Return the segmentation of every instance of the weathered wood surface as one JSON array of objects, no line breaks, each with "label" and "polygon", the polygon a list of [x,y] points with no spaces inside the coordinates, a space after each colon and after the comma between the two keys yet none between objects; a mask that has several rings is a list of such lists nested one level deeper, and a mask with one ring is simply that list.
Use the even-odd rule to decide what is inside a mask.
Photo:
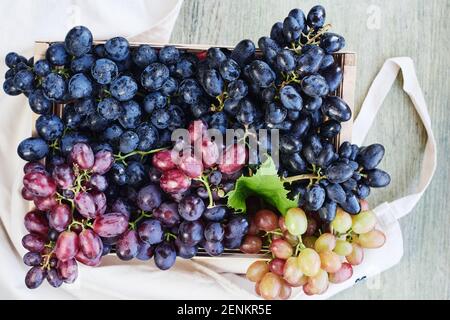
[{"label": "weathered wood surface", "polygon": [[[450,158],[448,154],[450,150],[449,91],[450,83],[448,21],[450,1],[446,0],[347,0],[343,1],[321,0],[327,10],[328,22],[333,23],[333,30],[345,36],[347,43],[347,49],[358,53],[358,63],[356,93],[356,107],[358,111],[371,82],[386,58],[398,56],[410,56],[415,62],[418,76],[428,104],[438,145],[439,166],[432,184],[421,201],[412,213],[401,220],[404,239],[405,252],[401,263],[369,283],[361,283],[335,297],[342,299],[450,299],[450,213],[448,209]],[[172,36],[172,42],[178,43],[235,45],[240,39],[249,38],[256,42],[259,37],[268,34],[273,23],[284,18],[291,8],[298,7],[306,10],[315,5],[316,1],[272,0],[185,0],[183,7]],[[369,201],[374,205],[410,192],[417,181],[426,135],[410,102],[401,89],[402,82],[399,77],[384,104],[383,109],[365,143],[381,142],[386,148],[386,156],[381,166],[392,174],[392,185],[384,190],[373,192]]]}]

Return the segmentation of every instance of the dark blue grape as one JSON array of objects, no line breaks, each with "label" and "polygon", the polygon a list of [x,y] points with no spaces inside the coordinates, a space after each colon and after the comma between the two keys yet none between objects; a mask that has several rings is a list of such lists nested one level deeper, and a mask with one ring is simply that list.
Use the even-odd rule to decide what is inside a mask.
[{"label": "dark blue grape", "polygon": [[109,59],[104,58],[96,60],[91,69],[91,74],[94,79],[100,84],[108,84],[112,82],[118,75],[118,68],[116,64],[112,61]]},{"label": "dark blue grape", "polygon": [[386,172],[382,170],[378,169],[374,169],[366,172],[364,173],[368,176],[365,179],[365,180],[369,187],[380,188],[389,185],[389,184],[391,180],[390,175]]},{"label": "dark blue grape", "polygon": [[221,63],[225,61],[227,58],[222,49],[218,48],[209,48],[207,52],[207,61],[210,68],[214,68],[217,69],[220,67]]},{"label": "dark blue grape", "polygon": [[339,204],[343,203],[346,199],[346,195],[345,191],[341,186],[340,184],[335,183],[331,183],[326,186],[326,189],[327,197],[331,200]]},{"label": "dark blue grape", "polygon": [[169,97],[175,95],[178,90],[178,81],[171,77],[169,77],[164,83],[160,90],[161,90],[162,94]]},{"label": "dark blue grape", "polygon": [[6,64],[8,68],[15,68],[18,63],[21,62],[22,62],[21,56],[15,52],[9,52],[5,57],[5,64]]},{"label": "dark blue grape", "polygon": [[316,73],[322,65],[323,60],[325,55],[324,50],[317,46],[314,46],[306,52],[297,57],[296,62],[297,67],[296,68],[296,72],[301,76],[305,76],[311,74]]},{"label": "dark blue grape", "polygon": [[129,44],[127,40],[125,38],[121,37],[115,37],[113,38],[108,40],[104,45],[105,51],[107,56],[114,61],[122,61],[126,60],[129,56]]},{"label": "dark blue grape", "polygon": [[137,148],[138,150],[142,151],[146,151],[151,150],[153,146],[157,143],[159,137],[157,129],[151,125],[144,123],[137,128],[136,132],[139,138],[139,142]]},{"label": "dark blue grape", "polygon": [[325,54],[323,57],[323,58],[320,65],[319,70],[323,70],[329,67],[335,63],[335,62],[334,58],[332,54]]},{"label": "dark blue grape", "polygon": [[367,185],[363,183],[359,184],[358,185],[356,191],[355,189],[355,194],[356,194],[358,198],[362,199],[366,199],[370,194],[370,187]]},{"label": "dark blue grape", "polygon": [[135,161],[130,161],[127,166],[126,169],[126,173],[128,177],[128,185],[135,187],[139,187],[141,185],[145,182],[146,174],[145,169],[142,163]]},{"label": "dark blue grape", "polygon": [[68,90],[71,97],[75,99],[87,98],[88,97],[92,95],[93,89],[91,81],[82,73],[78,73],[71,77],[68,84]]},{"label": "dark blue grape", "polygon": [[209,121],[209,127],[215,129],[219,130],[222,134],[225,134],[227,126],[227,122],[228,122],[226,114],[223,112],[215,112],[211,117]]},{"label": "dark blue grape", "polygon": [[42,85],[43,92],[46,97],[51,100],[59,100],[63,98],[66,93],[66,87],[67,89],[66,83],[64,79],[61,75],[54,73],[49,73],[44,79]]},{"label": "dark blue grape", "polygon": [[138,260],[145,261],[150,260],[153,256],[155,247],[147,243],[140,241],[139,240],[138,251],[136,257]]},{"label": "dark blue grape", "polygon": [[248,75],[255,85],[261,88],[266,88],[270,86],[274,82],[275,78],[275,74],[268,64],[263,61],[259,60],[254,60],[249,66],[248,71]]},{"label": "dark blue grape", "polygon": [[180,58],[180,53],[178,49],[174,46],[164,46],[159,52],[159,60],[164,64],[173,64],[177,62]]},{"label": "dark blue grape", "polygon": [[153,211],[153,217],[159,220],[164,226],[168,227],[172,227],[177,226],[180,222],[180,217],[178,213],[178,204],[174,202],[163,202],[158,208]]},{"label": "dark blue grape", "polygon": [[71,29],[67,34],[65,38],[65,47],[67,52],[75,57],[79,57],[91,51],[93,41],[93,37],[91,32],[86,27],[82,26],[78,26]]},{"label": "dark blue grape", "polygon": [[286,72],[288,73],[294,70],[296,66],[296,62],[295,59],[294,54],[291,50],[287,49],[283,49],[278,53],[276,57],[275,64],[279,71]]},{"label": "dark blue grape", "polygon": [[174,243],[176,248],[177,254],[180,257],[184,259],[190,259],[197,255],[198,249],[196,245],[192,246],[184,244],[183,242],[178,239],[176,239]]},{"label": "dark blue grape", "polygon": [[133,100],[129,100],[131,101],[126,101],[122,103],[122,107],[123,111],[122,115],[118,118],[119,122],[124,128],[129,129],[133,129],[137,127],[141,121],[141,109],[138,103]]},{"label": "dark blue grape", "polygon": [[71,63],[71,70],[75,73],[86,73],[90,71],[95,62],[95,58],[94,55],[90,54],[86,54],[72,60]]},{"label": "dark blue grape", "polygon": [[35,266],[30,269],[27,273],[25,279],[25,283],[28,289],[35,289],[41,285],[44,280],[46,276],[46,271],[42,268],[39,266]]},{"label": "dark blue grape", "polygon": [[72,149],[73,145],[77,143],[88,143],[89,139],[85,136],[77,132],[71,132],[67,133],[61,138],[60,145],[61,152],[65,155],[68,155]]},{"label": "dark blue grape", "polygon": [[64,125],[62,121],[58,116],[54,115],[41,115],[36,122],[36,129],[40,137],[47,141],[52,141],[62,136],[64,128]]},{"label": "dark blue grape", "polygon": [[343,73],[342,68],[338,65],[334,63],[330,66],[326,68],[321,70],[320,73],[325,79],[327,82],[329,89],[330,92],[334,91],[338,88],[342,81],[343,77]]},{"label": "dark blue grape", "polygon": [[316,211],[320,209],[324,203],[326,195],[325,191],[320,185],[316,184],[307,190],[304,196],[306,208],[311,211]]},{"label": "dark blue grape", "polygon": [[317,29],[323,27],[325,23],[326,15],[325,9],[324,7],[320,5],[315,5],[317,6],[312,7],[308,13],[306,22],[308,26],[314,29]]},{"label": "dark blue grape", "polygon": [[46,276],[46,278],[48,282],[52,287],[56,288],[60,287],[63,283],[63,280],[60,275],[57,269],[51,268],[53,269],[48,270]]},{"label": "dark blue grape", "polygon": [[303,28],[295,18],[291,16],[289,16],[284,19],[283,24],[283,31],[284,37],[288,43],[292,42],[297,41],[300,37]]},{"label": "dark blue grape", "polygon": [[165,107],[167,103],[167,97],[162,94],[161,92],[157,91],[156,92],[152,92],[147,95],[144,99],[143,103],[144,109],[147,113],[151,114],[155,109],[161,109]]},{"label": "dark blue grape", "polygon": [[32,71],[27,69],[23,69],[25,70],[19,70],[15,75],[13,79],[15,88],[16,88],[24,92],[29,92],[33,89],[34,85],[34,75]]},{"label": "dark blue grape", "polygon": [[169,69],[164,64],[158,63],[152,63],[144,69],[141,75],[141,83],[143,87],[149,90],[154,91],[160,89],[164,83],[169,77]]},{"label": "dark blue grape", "polygon": [[141,222],[138,228],[138,230],[137,228],[139,237],[142,241],[151,245],[161,243],[163,240],[164,233],[162,227],[161,222],[155,219],[148,219]]},{"label": "dark blue grape", "polygon": [[184,111],[180,107],[175,105],[171,105],[168,109],[168,114],[169,112],[170,116],[168,128],[170,131],[174,131],[175,129],[187,127],[186,126],[185,120],[186,122]]},{"label": "dark blue grape", "polygon": [[195,220],[197,221],[183,221],[180,225],[178,231],[178,239],[184,243],[190,246],[193,246],[199,243],[203,238],[204,228],[202,224],[199,220]]},{"label": "dark blue grape", "polygon": [[321,97],[327,95],[329,91],[328,85],[326,81],[321,75],[315,74],[313,75],[307,76],[304,78],[302,80],[301,86],[304,93],[312,97]]},{"label": "dark blue grape", "polygon": [[76,111],[82,115],[87,115],[95,112],[96,110],[96,108],[94,100],[90,98],[86,98],[88,99],[84,99],[78,100],[74,103],[74,107]]},{"label": "dark blue grape", "polygon": [[43,260],[41,255],[40,253],[32,252],[27,252],[23,257],[23,261],[25,265],[30,266],[39,266]]},{"label": "dark blue grape", "polygon": [[246,217],[241,216],[237,216],[230,219],[230,220],[224,227],[224,235],[225,239],[240,238],[242,238],[247,232],[249,227],[249,223]]},{"label": "dark blue grape", "polygon": [[347,181],[353,174],[353,170],[350,165],[346,164],[342,162],[335,162],[328,167],[325,172],[326,175],[328,180],[333,183],[341,183]]},{"label": "dark blue grape", "polygon": [[220,223],[218,222],[211,222],[205,227],[204,234],[206,241],[215,242],[221,242],[224,236],[224,229]]},{"label": "dark blue grape", "polygon": [[265,120],[270,123],[275,124],[276,124],[280,123],[286,119],[287,114],[287,110],[280,105],[279,103],[273,102],[266,105]]},{"label": "dark blue grape", "polygon": [[274,63],[277,55],[281,50],[281,49],[278,43],[274,40],[268,37],[262,37],[258,40],[258,44],[259,48],[262,52],[267,62],[268,62],[272,64]]},{"label": "dark blue grape", "polygon": [[227,238],[223,241],[224,247],[228,248],[229,249],[238,249],[240,246],[243,240],[243,237],[237,237],[235,238],[231,238],[227,239]]},{"label": "dark blue grape", "polygon": [[200,86],[195,79],[186,79],[181,82],[179,90],[179,93],[183,101],[188,104],[194,104],[198,102],[201,95],[202,95],[202,91]]},{"label": "dark blue grape", "polygon": [[306,18],[304,13],[301,9],[295,8],[296,9],[292,9],[289,13],[288,16],[295,18],[300,26],[301,30],[304,30],[306,26]]},{"label": "dark blue grape", "polygon": [[208,179],[209,183],[214,186],[218,186],[220,183],[222,179],[222,174],[220,171],[216,170],[209,172]]},{"label": "dark blue grape", "polygon": [[43,93],[41,89],[38,89],[31,92],[28,98],[29,104],[30,107],[32,111],[38,114],[47,114],[51,111],[52,107],[52,104],[49,99],[46,98]]},{"label": "dark blue grape", "polygon": [[254,43],[250,40],[246,39],[245,40],[241,40],[235,47],[232,52],[230,58],[232,59],[239,64],[239,66],[243,67],[253,60],[256,51]]},{"label": "dark blue grape", "polygon": [[192,77],[195,73],[195,68],[196,66],[194,62],[190,59],[186,58],[181,58],[176,64],[174,75],[178,77],[178,78],[185,79]]},{"label": "dark blue grape", "polygon": [[270,38],[274,40],[280,47],[284,47],[286,44],[286,42],[283,31],[283,23],[281,22],[277,22],[272,26],[270,34]]},{"label": "dark blue grape", "polygon": [[293,136],[289,135],[282,135],[280,138],[279,146],[280,150],[281,153],[288,154],[297,153],[301,151],[302,145],[301,141]]},{"label": "dark blue grape", "polygon": [[354,191],[357,187],[357,181],[352,178],[351,178],[341,183],[341,185],[346,192]]},{"label": "dark blue grape", "polygon": [[239,79],[229,83],[227,87],[228,96],[233,99],[240,99],[244,98],[247,94],[248,92],[248,86],[243,80]]},{"label": "dark blue grape", "polygon": [[205,205],[202,199],[199,198],[194,196],[185,196],[179,204],[178,209],[180,216],[184,219],[189,221],[193,221],[199,219],[202,215],[205,210]]},{"label": "dark blue grape", "polygon": [[147,66],[152,63],[156,62],[158,59],[157,51],[149,45],[144,44],[139,46],[139,47],[132,51],[132,59],[135,64],[140,67],[143,68]]},{"label": "dark blue grape", "polygon": [[346,141],[342,143],[339,149],[339,156],[342,158],[347,158],[347,159],[351,156],[352,150],[351,144],[347,141]]},{"label": "dark blue grape", "polygon": [[329,164],[335,160],[337,156],[334,151],[334,147],[332,144],[328,143],[326,144],[325,144],[320,152],[317,157],[317,163],[320,167],[324,168],[328,167]]},{"label": "dark blue grape", "polygon": [[21,142],[18,146],[17,151],[18,155],[25,161],[36,161],[40,160],[46,156],[49,152],[49,148],[47,144],[43,139],[39,138],[27,138]]},{"label": "dark blue grape", "polygon": [[340,133],[341,129],[341,125],[338,121],[334,120],[329,120],[325,122],[320,126],[320,135],[323,137],[328,138],[332,138],[336,136]]},{"label": "dark blue grape", "polygon": [[82,123],[83,119],[84,116],[78,113],[75,109],[73,104],[67,104],[64,108],[62,117],[65,127],[72,129],[77,129],[80,125]]},{"label": "dark blue grape", "polygon": [[221,255],[224,251],[224,247],[222,243],[223,242],[206,241],[203,245],[203,247],[207,253],[211,256],[217,256]]},{"label": "dark blue grape", "polygon": [[126,170],[124,165],[120,163],[114,163],[109,172],[110,175],[112,179],[115,184],[120,186],[124,185],[128,182],[128,178],[126,174]]},{"label": "dark blue grape", "polygon": [[120,125],[114,124],[107,128],[106,128],[104,132],[103,133],[103,139],[104,139],[108,142],[114,145],[116,145],[120,142],[119,141],[121,134],[122,136],[123,130]]},{"label": "dark blue grape", "polygon": [[361,211],[361,207],[359,202],[356,196],[352,193],[347,193],[347,196],[346,201],[340,204],[343,210],[351,214],[357,214]]},{"label": "dark blue grape", "polygon": [[223,110],[228,114],[233,117],[235,117],[238,113],[240,109],[240,99],[235,99],[229,98],[224,101],[224,106]]},{"label": "dark blue grape", "polygon": [[173,266],[176,260],[176,252],[173,244],[168,242],[163,242],[157,246],[154,253],[154,257],[155,263],[158,268],[162,270],[166,270]]},{"label": "dark blue grape", "polygon": [[152,113],[151,118],[151,122],[156,128],[160,129],[164,129],[168,128],[170,120],[171,115],[167,109],[157,109]]},{"label": "dark blue grape", "polygon": [[294,174],[298,174],[301,173],[306,172],[307,168],[305,161],[303,159],[299,153],[294,153],[286,156],[282,158],[282,161],[286,169],[290,172]]},{"label": "dark blue grape", "polygon": [[137,147],[139,142],[139,138],[137,134],[135,132],[131,131],[126,131],[120,136],[119,145],[119,151],[126,154],[134,151]]},{"label": "dark blue grape", "polygon": [[343,122],[347,121],[351,119],[352,113],[350,108],[345,101],[340,98],[336,96],[330,96],[325,98],[321,108],[324,115],[339,122]]},{"label": "dark blue grape", "polygon": [[219,71],[223,79],[227,81],[233,81],[239,78],[240,74],[240,68],[237,62],[236,62],[232,59],[227,59],[221,63],[220,68],[219,66]]},{"label": "dark blue grape", "polygon": [[384,157],[385,149],[383,145],[379,144],[373,144],[366,147],[359,151],[357,158],[356,156],[356,161],[366,170],[368,170],[375,169]]},{"label": "dark blue grape", "polygon": [[[205,115],[209,112],[210,108],[210,107],[207,103],[203,101],[199,101],[199,102],[190,105],[190,108],[191,112],[195,119],[197,119]],[[226,103],[225,101],[224,105],[224,109],[225,109]],[[236,105],[237,107],[237,102]]]},{"label": "dark blue grape", "polygon": [[333,33],[326,33],[321,37],[320,42],[320,46],[326,53],[330,54],[338,51],[345,47],[345,39],[341,36],[337,34]]},{"label": "dark blue grape", "polygon": [[291,131],[290,134],[297,138],[301,138],[301,137],[305,136],[311,126],[311,121],[309,117],[303,117],[305,118],[301,118],[293,123],[293,126]]},{"label": "dark blue grape", "polygon": [[282,87],[279,92],[281,102],[286,109],[290,110],[299,111],[302,109],[303,105],[303,101],[300,94],[297,91],[293,86],[287,85],[283,87]]},{"label": "dark blue grape", "polygon": [[138,89],[138,85],[137,84],[132,77],[126,76],[120,76],[111,83],[110,88],[111,95],[115,98],[120,101],[127,101],[132,99],[136,94]]},{"label": "dark blue grape", "polygon": [[236,115],[236,119],[240,124],[244,125],[248,125],[252,124],[255,120],[256,116],[256,108],[254,105],[250,100],[246,99],[242,99],[239,103],[239,109]]},{"label": "dark blue grape", "polygon": [[212,97],[216,97],[222,94],[222,93],[224,89],[224,82],[220,74],[217,70],[213,69],[209,69],[211,70],[206,70],[201,79],[201,83],[205,91]]},{"label": "dark blue grape", "polygon": [[99,58],[105,58],[106,56],[106,52],[104,44],[97,44],[93,49],[93,53]]},{"label": "dark blue grape", "polygon": [[122,106],[121,105],[116,99],[112,98],[106,98],[99,102],[99,103],[97,107],[97,110],[99,114],[103,117],[108,120],[116,120],[122,115],[124,111]]},{"label": "dark blue grape", "polygon": [[92,113],[87,116],[82,124],[83,127],[94,132],[101,132],[105,130],[110,124],[110,121],[104,118],[104,117],[97,113]]},{"label": "dark blue grape", "polygon": [[216,207],[208,208],[204,211],[203,216],[210,221],[217,222],[219,222],[223,220],[226,215],[227,211],[226,212],[226,207],[222,206],[214,206]]},{"label": "dark blue grape", "polygon": [[62,66],[66,65],[69,61],[69,56],[67,52],[63,43],[54,43],[49,46],[49,47],[46,52],[46,58],[48,62],[55,66]]},{"label": "dark blue grape", "polygon": [[335,202],[327,200],[328,201],[325,201],[322,207],[318,210],[319,216],[321,220],[328,223],[332,221],[333,221],[336,216],[337,205]]}]

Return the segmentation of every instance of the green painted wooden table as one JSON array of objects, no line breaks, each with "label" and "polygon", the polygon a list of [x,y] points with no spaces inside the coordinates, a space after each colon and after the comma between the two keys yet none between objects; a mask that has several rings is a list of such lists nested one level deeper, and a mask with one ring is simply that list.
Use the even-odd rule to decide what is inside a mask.
[{"label": "green painted wooden table", "polygon": [[[327,21],[333,25],[333,30],[345,36],[347,43],[346,49],[358,53],[358,65],[356,91],[356,109],[358,110],[374,77],[387,57],[410,56],[415,62],[418,76],[428,104],[438,145],[438,167],[434,180],[421,201],[413,211],[401,220],[405,251],[403,259],[398,265],[372,280],[358,285],[336,296],[341,299],[450,299],[450,214],[447,203],[449,196],[450,145],[449,141],[450,131],[449,84],[450,72],[448,21],[450,2],[446,0],[321,0],[321,4],[327,9]],[[313,1],[269,0],[185,0],[171,40],[175,43],[234,45],[241,39],[248,38],[256,42],[261,36],[268,35],[272,24],[283,19],[292,8],[298,7],[306,11],[318,2]],[[417,181],[426,135],[408,98],[401,89],[402,82],[400,77],[384,103],[383,109],[365,143],[380,142],[386,147],[386,157],[380,166],[392,174],[392,183],[387,189],[374,191],[369,199],[372,205],[392,200],[411,191]]]}]

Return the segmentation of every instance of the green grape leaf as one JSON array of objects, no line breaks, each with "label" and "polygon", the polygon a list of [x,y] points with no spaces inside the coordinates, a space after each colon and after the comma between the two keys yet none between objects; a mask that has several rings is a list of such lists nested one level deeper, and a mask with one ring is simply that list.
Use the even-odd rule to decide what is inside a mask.
[{"label": "green grape leaf", "polygon": [[246,199],[250,196],[257,196],[261,198],[266,202],[279,210],[284,215],[289,208],[297,207],[297,199],[292,200],[288,199],[287,195],[289,191],[284,188],[283,183],[277,174],[277,171],[273,159],[269,156],[266,161],[262,164],[254,175],[249,177],[245,176],[238,178],[234,189],[227,194],[228,198],[227,205],[237,212],[244,213],[246,212]]}]

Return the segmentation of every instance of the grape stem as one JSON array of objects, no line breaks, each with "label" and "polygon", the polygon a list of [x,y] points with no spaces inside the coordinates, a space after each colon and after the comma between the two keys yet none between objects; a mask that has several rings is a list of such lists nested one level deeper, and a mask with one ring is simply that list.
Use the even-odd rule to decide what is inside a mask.
[{"label": "grape stem", "polygon": [[205,187],[206,191],[207,191],[209,200],[209,204],[207,208],[211,208],[215,206],[213,198],[211,189],[209,184],[208,179],[206,175],[203,175],[198,178],[194,179],[194,180],[202,182]]},{"label": "grape stem", "polygon": [[166,241],[170,241],[171,237],[173,239],[177,239],[177,236],[174,234],[170,232],[166,232],[165,235],[165,237]]},{"label": "grape stem", "polygon": [[281,179],[283,183],[292,183],[296,181],[305,180],[311,180],[309,181],[315,180],[319,181],[326,178],[326,176],[322,176],[314,174],[300,174],[302,175],[298,175],[284,178]]},{"label": "grape stem", "polygon": [[137,223],[145,217],[147,218],[151,218],[152,216],[152,214],[148,214],[143,210],[141,210],[140,216],[133,221],[134,222],[129,222],[129,225],[131,230],[135,230],[136,228]]},{"label": "grape stem", "polygon": [[151,154],[156,153],[160,151],[168,149],[168,147],[162,147],[164,148],[160,148],[147,151],[139,151],[137,150],[127,154],[123,155],[119,152],[119,153],[114,155],[115,161],[120,162],[121,162],[126,166],[127,164],[125,160],[127,158],[131,156],[137,155],[141,155],[141,159],[142,159],[146,156]]},{"label": "grape stem", "polygon": [[302,251],[302,250],[306,248],[307,247],[303,244],[301,236],[298,236],[298,241],[299,241],[295,249],[295,254],[293,255],[298,256],[298,253]]}]

